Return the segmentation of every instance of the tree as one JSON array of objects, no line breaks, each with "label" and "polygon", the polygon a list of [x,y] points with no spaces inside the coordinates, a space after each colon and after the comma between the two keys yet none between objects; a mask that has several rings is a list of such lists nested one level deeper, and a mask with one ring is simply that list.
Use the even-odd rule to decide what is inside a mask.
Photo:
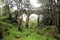
[{"label": "tree", "polygon": [[[22,14],[22,0],[14,0],[16,4],[17,8],[16,20],[18,23],[18,30],[21,31],[21,26],[22,18],[23,17],[19,18]],[[20,15],[19,13],[20,10]],[[21,5],[20,6],[20,4],[21,4]]]},{"label": "tree", "polygon": [[60,35],[60,0],[57,0],[56,8],[57,16],[57,22],[58,32]]},{"label": "tree", "polygon": [[[12,14],[10,12],[10,8],[13,8],[15,5],[17,8],[17,13],[14,14],[16,14],[15,19],[16,24],[18,22],[19,22],[18,27],[19,32],[21,28],[20,29],[21,21],[19,18],[20,17],[22,13],[21,12],[20,13],[19,15],[19,11],[21,11],[22,8],[22,0],[4,0],[6,8],[8,9],[9,17],[10,22],[12,19]],[[14,3],[13,4],[13,2],[14,2]],[[20,4],[21,4],[21,5],[20,6]],[[20,21],[17,21],[18,20]]]},{"label": "tree", "polygon": [[[49,18],[50,22],[49,24],[57,25],[58,29],[58,33],[60,33],[60,10],[59,12],[60,8],[60,0],[47,0],[49,1],[45,0],[38,0],[45,5],[43,8],[46,7],[47,7],[47,11],[46,8],[45,9],[44,13],[45,12],[44,16],[45,15],[44,17],[46,18],[47,15],[47,18]],[[47,22],[49,21],[45,21],[45,25],[46,23]],[[46,14],[47,13],[49,14]],[[46,20],[47,20],[48,19],[46,19]],[[51,23],[51,21],[52,21],[52,22]]]},{"label": "tree", "polygon": [[54,21],[55,23],[54,19],[55,20],[54,16],[55,18],[55,4],[54,0],[39,0],[42,4],[42,8],[43,14],[45,18],[44,21],[45,21],[44,24],[51,25],[55,24]]},{"label": "tree", "polygon": [[26,27],[29,28],[29,16],[30,12],[29,14],[30,8],[30,0],[25,0],[24,5],[24,9],[25,7],[27,11],[26,16],[27,14],[26,21]]},{"label": "tree", "polygon": [[[12,20],[12,14],[10,12],[10,8],[14,6],[12,6],[12,1],[14,0],[3,0],[5,4],[5,6],[8,10],[9,18],[7,19]],[[11,6],[10,7],[10,5],[11,5]]]}]

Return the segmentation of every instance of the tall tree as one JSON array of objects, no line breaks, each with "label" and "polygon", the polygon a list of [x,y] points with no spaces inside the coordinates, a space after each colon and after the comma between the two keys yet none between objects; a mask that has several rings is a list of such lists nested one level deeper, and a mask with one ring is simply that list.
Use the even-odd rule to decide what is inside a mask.
[{"label": "tall tree", "polygon": [[[16,20],[18,23],[18,30],[21,31],[21,27],[22,17],[20,19],[20,17],[22,14],[22,0],[14,0],[16,4],[17,8]],[[19,13],[20,10],[20,15]]]},{"label": "tall tree", "polygon": [[12,18],[12,14],[10,12],[10,8],[14,7],[13,6],[12,2],[14,1],[12,0],[2,0],[5,2],[5,6],[8,10],[9,18],[10,21]]},{"label": "tall tree", "polygon": [[60,0],[57,0],[56,8],[57,14],[57,22],[58,32],[60,35]]},{"label": "tall tree", "polygon": [[25,6],[24,7],[26,8],[27,12],[26,16],[27,14],[26,21],[26,27],[29,28],[29,13],[30,15],[29,11],[30,5],[30,0],[25,0]]},{"label": "tall tree", "polygon": [[55,21],[54,16],[55,18],[55,1],[53,0],[40,0],[40,1],[42,4],[43,13],[47,21],[46,20],[45,24],[49,24],[50,25],[55,24],[54,21],[55,23],[54,19]]}]

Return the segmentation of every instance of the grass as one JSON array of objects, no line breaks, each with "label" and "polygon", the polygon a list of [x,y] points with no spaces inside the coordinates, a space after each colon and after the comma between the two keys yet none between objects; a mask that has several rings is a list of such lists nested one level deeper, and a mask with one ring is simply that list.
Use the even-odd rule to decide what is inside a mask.
[{"label": "grass", "polygon": [[[59,40],[57,39],[60,38],[60,37],[56,32],[56,26],[47,26],[45,25],[44,27],[44,25],[40,27],[36,28],[37,27],[29,29],[24,28],[24,26],[25,28],[24,23],[21,28],[22,28],[22,32],[20,31],[18,31],[17,25],[15,25],[11,23],[3,21],[0,20],[0,28],[2,28],[3,35],[3,39],[1,40]],[[54,38],[56,37],[54,36],[58,37],[59,38]],[[5,18],[0,18],[3,19]],[[33,26],[35,25],[34,23]]]}]

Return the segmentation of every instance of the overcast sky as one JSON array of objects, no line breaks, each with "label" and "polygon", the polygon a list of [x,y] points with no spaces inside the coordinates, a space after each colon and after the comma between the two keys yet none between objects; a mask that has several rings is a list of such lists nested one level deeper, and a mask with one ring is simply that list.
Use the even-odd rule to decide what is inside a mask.
[{"label": "overcast sky", "polygon": [[40,7],[42,5],[40,4],[39,4],[37,0],[30,0],[30,4],[31,3],[33,7]]}]

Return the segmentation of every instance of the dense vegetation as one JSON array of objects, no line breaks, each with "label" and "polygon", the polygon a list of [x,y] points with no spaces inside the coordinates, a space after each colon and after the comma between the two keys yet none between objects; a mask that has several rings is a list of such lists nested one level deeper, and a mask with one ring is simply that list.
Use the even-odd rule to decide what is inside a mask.
[{"label": "dense vegetation", "polygon": [[[60,38],[59,33],[58,35],[56,29],[57,31],[57,27],[53,25],[51,26],[49,26],[43,25],[38,28],[37,28],[33,26],[32,27],[34,28],[27,29],[23,24],[22,27],[22,31],[18,31],[17,25],[6,20],[7,17],[0,17],[0,27],[1,29],[0,30],[2,31],[3,39],[1,40],[56,40],[60,39],[59,36]],[[5,20],[4,21],[4,19],[5,19]],[[34,25],[34,24],[33,23],[33,25]]]},{"label": "dense vegetation", "polygon": [[[39,5],[35,7],[33,4],[35,2],[31,3],[31,0],[0,0],[0,40],[60,40],[60,1],[58,0],[37,0],[36,3],[37,1],[36,5]],[[35,15],[31,17],[32,14],[36,14]],[[33,20],[29,20],[32,19],[33,18]],[[24,18],[25,17],[27,18]]]}]

